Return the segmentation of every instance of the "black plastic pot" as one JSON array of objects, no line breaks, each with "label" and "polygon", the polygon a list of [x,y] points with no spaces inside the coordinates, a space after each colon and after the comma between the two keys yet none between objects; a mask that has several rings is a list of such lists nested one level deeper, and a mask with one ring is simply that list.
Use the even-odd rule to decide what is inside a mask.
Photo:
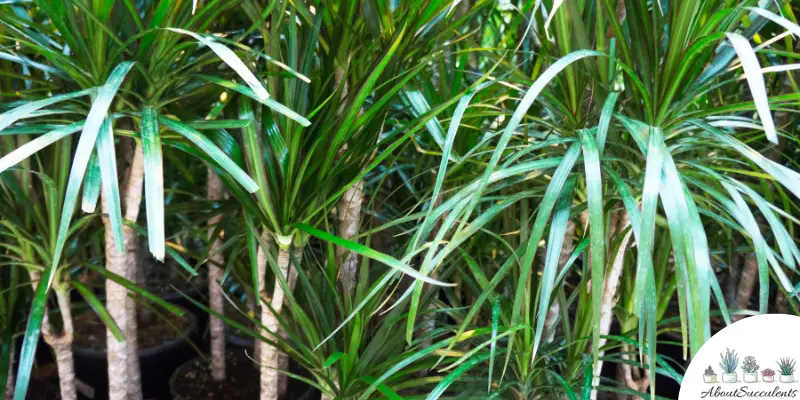
[{"label": "black plastic pot", "polygon": [[[199,336],[196,316],[187,309],[185,314],[190,320],[189,326],[182,336],[152,348],[140,349],[139,354],[143,394],[146,399],[171,400],[169,392],[169,378],[177,367],[194,357],[198,354],[186,338],[195,342]],[[108,398],[108,376],[107,355],[105,349],[77,346],[73,346],[75,361],[76,376],[95,390],[95,400],[103,400]]]},{"label": "black plastic pot", "polygon": [[[248,400],[255,400],[259,398],[259,386],[257,365],[246,357],[243,349],[228,350],[228,379],[222,383],[214,384],[217,392],[226,393],[225,399]],[[175,370],[170,379],[170,391],[173,400],[195,400],[196,396],[192,396],[182,392],[179,385],[175,383],[179,381],[185,384],[187,379],[210,380],[210,368],[206,359],[198,357],[188,361]],[[317,400],[321,397],[318,390],[300,381],[290,379],[288,391],[289,392],[284,400]],[[239,363],[243,363],[231,371],[231,362],[234,356]],[[243,394],[241,388],[246,385],[247,395]],[[226,392],[225,388],[231,388],[230,392]],[[211,400],[219,400],[223,397],[218,397]]]},{"label": "black plastic pot", "polygon": [[[246,349],[254,349],[254,338],[250,336],[243,335],[227,334],[226,337],[226,343],[239,348]],[[233,329],[229,325],[226,329]]]}]

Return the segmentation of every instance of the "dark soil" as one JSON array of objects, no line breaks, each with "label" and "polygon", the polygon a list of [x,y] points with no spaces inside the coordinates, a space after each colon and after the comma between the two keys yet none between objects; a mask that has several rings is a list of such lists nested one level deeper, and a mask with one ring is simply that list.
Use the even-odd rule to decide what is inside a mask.
[{"label": "dark soil", "polygon": [[[224,314],[226,318],[250,329],[256,330],[254,327],[255,325],[251,319],[246,315],[238,310],[244,311],[249,313],[247,306],[243,304],[238,306],[239,310],[233,307],[227,300],[224,304]],[[230,325],[226,324],[225,328],[229,343],[233,343],[241,347],[253,347],[253,337],[249,334],[242,331]]]},{"label": "dark soil", "polygon": [[175,400],[198,400],[202,399],[215,400],[246,400],[259,398],[259,374],[256,364],[246,356],[243,349],[229,350],[226,355],[226,367],[227,379],[221,382],[214,381],[211,377],[210,363],[202,358],[197,358],[181,366],[173,375],[171,381],[172,392]]},{"label": "dark soil", "polygon": [[56,400],[60,399],[59,390],[57,386],[51,383],[34,377],[35,378],[31,378],[30,385],[26,396],[26,400]]},{"label": "dark soil", "polygon": [[[140,308],[137,313],[138,325],[138,344],[140,349],[151,349],[180,338],[188,332],[192,325],[196,324],[192,313],[186,311],[183,317],[178,317],[170,313],[164,314],[164,318],[147,309]],[[90,311],[75,316],[75,322],[74,345],[78,347],[98,349],[104,349],[106,341],[106,326],[96,313]]]}]

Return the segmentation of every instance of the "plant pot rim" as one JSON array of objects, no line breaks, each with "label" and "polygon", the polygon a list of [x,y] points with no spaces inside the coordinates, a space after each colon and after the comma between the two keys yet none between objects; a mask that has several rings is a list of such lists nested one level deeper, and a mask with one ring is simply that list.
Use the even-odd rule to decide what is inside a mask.
[{"label": "plant pot rim", "polygon": [[[197,318],[194,313],[184,307],[172,304],[184,312],[184,317],[189,319],[188,327],[184,331],[182,335],[154,347],[146,348],[140,348],[138,352],[139,357],[147,357],[168,351],[178,347],[185,342],[194,334],[197,329]],[[75,354],[90,358],[103,359],[107,357],[107,348],[87,347],[73,344],[72,349]]]},{"label": "plant pot rim", "polygon": [[238,335],[232,334],[226,334],[225,339],[226,343],[236,346],[244,348],[253,348],[255,343],[254,337],[248,336]]}]

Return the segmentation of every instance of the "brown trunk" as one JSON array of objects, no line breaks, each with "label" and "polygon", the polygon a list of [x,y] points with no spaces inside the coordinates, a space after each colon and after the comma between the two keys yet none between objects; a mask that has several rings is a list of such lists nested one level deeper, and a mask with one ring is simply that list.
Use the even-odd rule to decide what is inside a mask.
[{"label": "brown trunk", "polygon": [[[737,292],[736,302],[735,303],[736,309],[743,310],[748,308],[752,294],[758,275],[758,264],[756,254],[748,254],[745,259],[741,272]],[[732,321],[736,321],[742,318],[742,316],[733,316]]]},{"label": "brown trunk", "polygon": [[[606,341],[602,336],[608,335],[610,330],[613,319],[613,309],[616,302],[615,298],[620,278],[624,268],[625,254],[633,232],[629,230],[622,240],[619,248],[614,258],[613,263],[605,278],[604,292],[601,301],[601,307],[600,324],[598,328],[601,338],[598,346],[602,349]],[[599,358],[594,370],[593,387],[598,386],[603,363]],[[622,232],[630,223],[627,214],[621,214],[618,224],[613,224],[618,226],[617,232]],[[591,393],[592,400],[597,398],[597,391],[593,389]],[[604,351],[600,350],[598,358],[602,357]]]},{"label": "brown trunk", "polygon": [[[108,312],[125,335],[125,342],[118,342],[110,331],[107,331],[107,345],[109,388],[109,400],[142,400],[137,341],[136,302],[128,297],[126,288],[110,280],[106,280],[106,298]],[[105,229],[106,267],[108,271],[135,282],[138,274],[137,245],[136,231],[131,227],[123,226],[124,253],[118,251],[114,242],[113,233],[107,214],[107,205],[105,194],[101,191],[104,214],[103,220]],[[143,180],[143,158],[141,145],[137,143],[131,165],[126,179],[123,203],[125,207],[124,218],[133,222],[137,222],[142,194]]]},{"label": "brown trunk", "polygon": [[[220,266],[225,262],[220,249],[223,243],[221,239],[217,238],[213,242],[210,249],[210,261],[208,265],[209,307],[221,315],[224,315],[224,298],[223,289],[220,283],[222,279],[224,271]],[[225,352],[225,329],[224,322],[219,318],[210,315],[209,322],[212,378],[216,381],[221,381],[225,379],[226,375]],[[211,201],[217,201],[222,199],[223,193],[222,183],[219,177],[210,168],[208,169],[207,198]],[[209,220],[208,234],[212,236],[221,220],[221,215],[216,215]]]},{"label": "brown trunk", "polygon": [[[357,235],[358,230],[362,199],[363,201],[363,181],[359,181],[345,192],[339,201],[337,208],[339,220],[339,234],[342,239],[350,240]],[[357,280],[357,256],[343,247],[336,247],[336,257],[337,263],[340,267],[339,272],[339,279],[346,292],[352,295],[355,289]]]},{"label": "brown trunk", "polygon": [[[260,400],[278,400],[280,389],[278,368],[279,350],[275,347],[266,345],[261,348],[260,361]],[[261,306],[261,313],[262,324],[266,329],[261,333],[266,337],[276,338],[280,331],[280,323],[269,307]],[[279,250],[277,262],[280,272],[284,279],[288,278],[290,262],[290,248],[291,240],[283,242],[279,241]],[[277,278],[276,278],[271,301],[271,306],[275,313],[280,314],[283,304],[285,293]],[[264,265],[266,265],[266,254],[259,254],[259,266],[263,258]],[[262,301],[266,301],[266,294],[262,292]],[[258,251],[266,251],[261,247]]]},{"label": "brown trunk", "polygon": [[14,367],[15,355],[16,352],[15,343],[13,336],[10,345],[10,357],[9,368],[8,372],[5,392],[4,396],[5,400],[11,400],[13,399],[15,383]]}]

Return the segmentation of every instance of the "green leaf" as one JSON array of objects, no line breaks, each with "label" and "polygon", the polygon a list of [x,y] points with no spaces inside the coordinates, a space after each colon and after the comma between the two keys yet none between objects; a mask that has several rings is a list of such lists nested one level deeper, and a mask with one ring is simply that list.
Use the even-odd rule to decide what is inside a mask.
[{"label": "green leaf", "polygon": [[60,95],[37,101],[30,102],[0,115],[0,132],[18,120],[33,117],[36,111],[40,109],[62,101],[70,100],[79,97],[91,94],[96,89],[88,89],[66,94]]},{"label": "green leaf", "polygon": [[329,241],[337,245],[355,253],[384,264],[392,268],[409,276],[427,283],[439,286],[455,286],[457,284],[445,283],[429,277],[410,267],[404,263],[392,257],[376,251],[358,243],[339,238],[326,232],[316,229],[305,223],[298,223],[293,226],[304,232],[323,240]]},{"label": "green leaf", "polygon": [[99,161],[96,152],[93,152],[89,162],[83,187],[83,192],[81,210],[87,213],[94,213],[100,196],[101,186],[102,182]]},{"label": "green leaf", "polygon": [[231,81],[224,80],[217,77],[205,75],[198,75],[198,77],[205,80],[223,87],[237,92],[253,99],[270,108],[305,127],[309,126],[312,123],[307,119],[285,106],[270,98],[262,99],[250,88]]},{"label": "green leaf", "polygon": [[643,317],[647,278],[649,274],[653,274],[653,248],[655,237],[655,222],[658,205],[660,182],[662,167],[663,153],[665,149],[662,130],[656,127],[652,127],[650,135],[647,154],[642,200],[641,230],[637,239],[638,256],[634,290],[634,312],[641,317]]},{"label": "green leaf", "polygon": [[611,118],[615,108],[617,100],[619,96],[619,92],[613,92],[608,95],[603,105],[597,128],[597,144],[600,154],[602,154],[604,150]]},{"label": "green leaf", "polygon": [[576,180],[573,176],[565,184],[559,195],[551,225],[547,245],[545,263],[542,271],[539,288],[537,319],[534,334],[534,341],[532,350],[533,360],[537,353],[540,345],[547,313],[550,307],[552,294],[555,290],[556,277],[559,270],[558,263],[566,232],[572,205]]},{"label": "green leaf", "polygon": [[464,374],[477,365],[481,363],[489,357],[489,354],[484,353],[484,354],[475,355],[470,361],[463,364],[444,378],[429,394],[426,398],[426,400],[434,400],[439,399],[446,389],[456,381]]},{"label": "green leaf", "polygon": [[763,75],[760,64],[754,51],[745,37],[735,33],[728,33],[727,36],[740,59],[755,105],[764,128],[765,134],[768,140],[774,144],[778,144],[778,137],[775,128],[770,109],[769,102]]},{"label": "green leaf", "polygon": [[[492,308],[492,326],[490,352],[487,388],[487,392],[491,392],[492,377],[493,373],[496,351],[497,334],[499,325],[500,303],[500,297],[495,297]],[[465,257],[468,255],[464,252]]]},{"label": "green leaf", "polygon": [[325,362],[322,367],[328,368],[332,366],[334,364],[345,355],[343,352],[334,352]]},{"label": "green leaf", "polygon": [[0,159],[0,173],[26,159],[40,150],[65,137],[82,129],[85,122],[77,122],[72,124],[60,127],[42,135],[18,147],[1,158]]},{"label": "green leaf", "polygon": [[141,139],[142,143],[145,190],[148,244],[151,252],[156,259],[163,261],[165,253],[164,199],[163,158],[158,123],[158,112],[153,107],[145,106],[142,111]]},{"label": "green leaf", "polygon": [[249,177],[245,171],[234,162],[212,142],[206,136],[176,120],[162,116],[158,116],[158,121],[167,128],[178,133],[196,145],[201,150],[207,154],[223,169],[227,172],[245,188],[248,192],[253,193],[259,189],[258,185]]},{"label": "green leaf", "polygon": [[105,118],[100,128],[96,143],[96,152],[99,162],[102,183],[102,189],[105,194],[105,201],[107,206],[107,210],[115,245],[119,252],[124,252],[124,242],[122,226],[123,226],[116,159],[116,154],[114,150],[114,140],[112,124],[110,118]]},{"label": "green leaf", "polygon": [[[579,134],[583,148],[589,217],[591,273],[592,285],[591,289],[592,305],[592,326],[599,326],[602,302],[605,264],[605,237],[603,209],[604,205],[601,170],[598,148],[595,139],[588,130],[580,130]],[[595,362],[599,354],[599,330],[594,328],[593,349]]]},{"label": "green leaf", "polygon": [[196,33],[181,29],[175,28],[165,28],[170,31],[190,36],[207,46],[215,53],[230,67],[239,75],[252,90],[257,97],[257,101],[265,101],[270,97],[268,92],[259,79],[251,72],[240,58],[230,49],[226,46],[217,42],[210,37],[200,35]]},{"label": "green leaf", "polygon": [[401,396],[389,387],[382,383],[374,384],[377,380],[371,377],[366,376],[359,379],[364,382],[371,385],[375,384],[375,386],[379,392],[385,396],[385,398],[392,400],[405,400],[405,398]]}]

